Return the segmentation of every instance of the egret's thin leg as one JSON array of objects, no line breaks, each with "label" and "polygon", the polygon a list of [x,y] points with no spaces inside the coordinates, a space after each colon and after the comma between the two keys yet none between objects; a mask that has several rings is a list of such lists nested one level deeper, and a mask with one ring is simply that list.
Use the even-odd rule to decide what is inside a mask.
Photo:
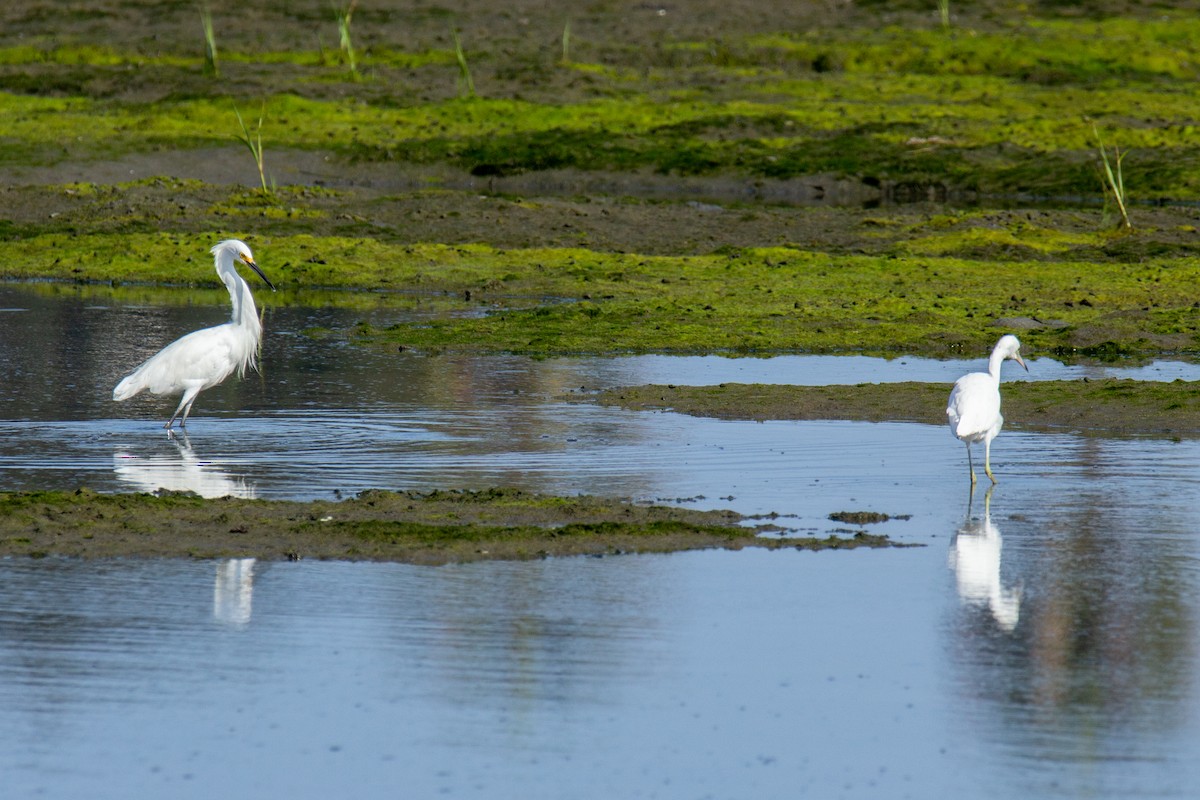
[{"label": "egret's thin leg", "polygon": [[990,467],[990,440],[985,440],[985,471],[994,486],[998,482]]},{"label": "egret's thin leg", "polygon": [[172,416],[164,426],[169,431],[178,417],[187,399],[185,394],[179,405],[176,409]]},{"label": "egret's thin leg", "polygon": [[198,396],[199,392],[197,390],[188,401],[183,413],[182,419],[180,421],[180,427],[183,428],[186,426],[186,422],[192,406],[195,400]]},{"label": "egret's thin leg", "polygon": [[970,442],[966,441],[966,446],[968,457],[969,470],[971,481],[971,486],[973,491],[977,481],[972,462]]},{"label": "egret's thin leg", "polygon": [[189,389],[184,392],[179,405],[164,427],[169,430],[182,412],[182,418],[180,422],[181,427],[185,426],[186,420],[192,404],[198,395],[199,389]]}]

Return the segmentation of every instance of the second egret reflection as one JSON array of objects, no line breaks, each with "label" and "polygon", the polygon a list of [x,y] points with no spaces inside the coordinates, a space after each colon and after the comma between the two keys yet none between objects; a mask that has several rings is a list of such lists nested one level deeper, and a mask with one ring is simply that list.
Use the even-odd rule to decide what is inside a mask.
[{"label": "second egret reflection", "polygon": [[1019,621],[1022,594],[1020,588],[1004,588],[1001,579],[1002,536],[1000,530],[991,520],[990,507],[994,487],[990,487],[985,495],[983,516],[972,517],[973,492],[969,501],[966,516],[953,537],[947,565],[955,572],[958,594],[965,605],[987,609],[998,626],[1006,632],[1014,631]]},{"label": "second egret reflection", "polygon": [[192,492],[204,498],[216,498],[230,496],[246,499],[257,498],[256,487],[241,476],[232,474],[212,462],[200,458],[194,451],[186,434],[169,432],[167,438],[170,445],[165,451],[139,455],[126,451],[117,451],[113,457],[113,469],[119,481],[141,492],[153,493],[162,490],[181,492]]},{"label": "second egret reflection", "polygon": [[254,572],[256,558],[233,558],[222,561],[218,565],[214,583],[213,606],[213,615],[218,621],[235,626],[243,626],[251,621]]}]

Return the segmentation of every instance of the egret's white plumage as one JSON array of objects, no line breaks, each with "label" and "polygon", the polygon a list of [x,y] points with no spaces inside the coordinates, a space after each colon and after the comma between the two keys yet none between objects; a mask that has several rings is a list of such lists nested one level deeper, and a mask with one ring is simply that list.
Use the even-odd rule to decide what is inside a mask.
[{"label": "egret's white plumage", "polygon": [[985,449],[985,471],[994,485],[997,481],[990,467],[990,443],[1000,431],[1003,423],[999,385],[1001,366],[1006,359],[1012,359],[1028,370],[1019,353],[1020,343],[1014,335],[1006,335],[1001,337],[992,352],[989,361],[988,372],[978,372],[970,373],[958,379],[951,393],[946,411],[950,429],[955,436],[966,444],[968,455],[968,462],[972,486],[977,482],[971,459],[971,443],[983,442]]},{"label": "egret's white plumage", "polygon": [[249,287],[237,272],[235,263],[245,263],[274,290],[273,286],[255,262],[248,247],[239,240],[225,240],[212,247],[217,274],[230,292],[232,313],[230,322],[190,333],[175,341],[150,358],[117,384],[112,395],[115,401],[124,401],[145,390],[157,395],[183,394],[179,406],[165,426],[169,430],[178,417],[182,428],[199,392],[219,384],[235,371],[241,376],[248,367],[254,367],[263,329]]}]

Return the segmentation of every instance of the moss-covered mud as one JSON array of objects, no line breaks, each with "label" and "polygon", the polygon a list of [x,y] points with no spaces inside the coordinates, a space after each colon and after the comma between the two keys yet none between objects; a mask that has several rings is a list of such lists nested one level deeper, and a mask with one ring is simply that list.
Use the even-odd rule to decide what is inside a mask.
[{"label": "moss-covered mud", "polygon": [[[1048,353],[1066,360],[1157,356],[1192,357],[1200,352],[1200,317],[1195,300],[1200,271],[1194,258],[1170,257],[1137,262],[1085,260],[999,261],[904,255],[835,255],[792,247],[729,249],[699,256],[645,256],[576,248],[501,249],[485,245],[398,244],[360,237],[320,237],[303,234],[276,239],[250,238],[262,264],[282,291],[260,295],[264,303],[293,302],[412,305],[416,297],[445,315],[382,329],[363,324],[336,333],[362,343],[385,343],[425,352],[517,353],[539,356],[564,354],[689,353],[753,354],[806,352],[972,356],[984,354],[1001,332],[1019,332],[1027,354]],[[48,272],[86,282],[212,286],[216,281],[204,247],[210,241],[192,234],[134,233],[122,235],[53,233],[7,242],[0,276],[28,280]]]},{"label": "moss-covered mud", "polygon": [[[772,420],[856,420],[876,422],[899,421],[945,425],[945,411],[950,385],[906,382],[900,383],[827,386],[794,386],[728,383],[715,386],[678,386],[648,385],[569,395],[571,399],[639,410],[667,410],[692,415],[727,419]],[[1067,431],[1108,436],[1146,435],[1176,437],[1200,437],[1200,385],[1183,381],[1164,383],[1112,379],[1079,381],[1035,381],[1006,383],[1001,387],[1006,429]]]},{"label": "moss-covered mud", "polygon": [[[499,4],[474,0],[443,6],[383,0],[358,8],[353,20],[354,64],[333,45],[337,32],[331,8],[290,4],[254,11],[234,2],[210,2],[218,55],[216,72],[206,69],[201,24],[195,7],[100,2],[83,7],[37,0],[0,11],[0,79],[11,94],[3,100],[8,136],[0,162],[44,164],[227,142],[236,129],[231,104],[266,109],[264,136],[272,146],[327,150],[340,158],[378,164],[443,164],[483,178],[570,167],[591,172],[653,172],[683,176],[732,173],[763,180],[837,174],[898,197],[1035,191],[1045,195],[1095,193],[1093,120],[1114,143],[1132,150],[1125,169],[1144,197],[1178,197],[1196,192],[1192,97],[1200,27],[1193,3],[1174,4],[1171,10],[1131,3],[1029,4],[996,0],[957,7],[946,30],[928,4],[815,2],[802,4],[691,2],[681,7],[600,3],[572,9],[538,0]],[[453,45],[456,30],[471,73],[470,85],[462,79]]]},{"label": "moss-covered mud", "polygon": [[[332,9],[289,5],[253,10],[231,2],[210,3],[218,55],[217,72],[205,68],[201,17],[194,7],[103,2],[81,7],[38,0],[0,9],[0,278],[215,286],[205,250],[220,236],[247,238],[282,291],[269,302],[305,302],[309,290],[373,290],[374,303],[407,303],[412,294],[449,298],[446,321],[340,332],[356,339],[424,350],[521,353],[776,352],[975,354],[1002,329],[1022,330],[1027,350],[1074,358],[1200,354],[1193,295],[1199,192],[1193,97],[1200,55],[1194,3],[1164,9],[1116,2],[955,4],[946,29],[929,3],[690,3],[684,8],[601,4],[568,10],[537,0],[501,4],[468,0],[453,8],[382,0],[360,6],[353,18],[354,66],[338,47]],[[1096,132],[1121,150],[1135,228],[1121,232],[1101,179]],[[236,105],[253,128],[259,114],[270,192],[263,193],[234,112]],[[469,90],[452,47],[457,30],[475,87]]]},{"label": "moss-covered mud", "polygon": [[743,517],[729,511],[702,511],[629,503],[584,496],[566,498],[537,495],[511,490],[415,493],[367,491],[353,499],[334,502],[259,501],[230,498],[210,500],[179,493],[107,495],[83,490],[72,492],[0,493],[0,556],[135,557],[252,557],[278,560],[299,558],[394,561],[428,564],[495,559],[512,560],[574,555],[607,555],[714,548],[792,548],[813,550],[895,546],[885,534],[860,532],[816,538],[784,538],[761,535],[779,529],[773,526],[745,527]]}]

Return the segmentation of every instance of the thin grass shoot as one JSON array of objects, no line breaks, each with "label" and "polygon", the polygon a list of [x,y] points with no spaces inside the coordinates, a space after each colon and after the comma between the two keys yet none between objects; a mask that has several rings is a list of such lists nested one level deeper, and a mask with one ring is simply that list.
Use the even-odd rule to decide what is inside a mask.
[{"label": "thin grass shoot", "polygon": [[1114,157],[1110,160],[1107,149],[1097,126],[1093,122],[1093,131],[1097,141],[1102,164],[1107,196],[1111,196],[1117,206],[1121,216],[1123,226],[1128,229],[1133,229],[1128,212],[1128,200],[1123,178],[1122,162],[1127,153],[1122,153],[1119,147],[1114,146]]},{"label": "thin grass shoot", "polygon": [[333,7],[339,31],[339,46],[352,77],[358,78],[357,59],[351,38],[350,29],[353,13],[357,5],[357,0],[351,0],[348,6],[343,7]]},{"label": "thin grass shoot", "polygon": [[204,74],[219,77],[219,71],[216,44],[211,12],[206,8],[200,12],[205,42],[205,51]]},{"label": "thin grass shoot", "polygon": [[246,125],[236,105],[233,107],[243,134],[235,137],[247,146],[253,157],[258,173],[261,188],[264,195],[272,195],[272,190],[268,185],[264,170],[264,155],[261,132],[265,113],[265,101],[253,133]]},{"label": "thin grass shoot", "polygon": [[466,56],[457,30],[452,30],[456,58],[459,69],[459,77],[458,84],[460,97],[476,97],[475,89]]}]

